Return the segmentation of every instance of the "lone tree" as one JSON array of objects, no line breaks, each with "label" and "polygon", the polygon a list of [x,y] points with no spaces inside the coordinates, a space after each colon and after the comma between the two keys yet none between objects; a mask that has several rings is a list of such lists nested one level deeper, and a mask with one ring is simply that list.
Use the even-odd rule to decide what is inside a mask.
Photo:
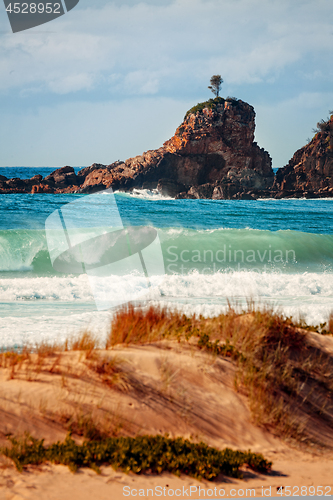
[{"label": "lone tree", "polygon": [[222,86],[223,80],[221,77],[221,75],[213,75],[210,80],[210,83],[211,85],[207,87],[214,93],[216,97],[219,97],[219,94]]}]

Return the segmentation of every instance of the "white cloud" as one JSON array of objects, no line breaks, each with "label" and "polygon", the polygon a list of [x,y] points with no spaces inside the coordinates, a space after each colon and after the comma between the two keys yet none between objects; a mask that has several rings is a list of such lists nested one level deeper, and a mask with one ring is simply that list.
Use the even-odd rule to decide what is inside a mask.
[{"label": "white cloud", "polygon": [[0,38],[0,72],[2,89],[36,86],[56,93],[73,92],[84,89],[90,90],[109,80],[113,73],[119,75],[119,91],[150,95],[159,92],[163,94],[167,77],[169,91],[175,91],[180,80],[190,73],[194,79],[200,80],[202,74],[221,72],[226,82],[233,84],[251,84],[268,80],[273,81],[281,71],[312,53],[332,55],[333,39],[333,5],[331,0],[269,0],[177,0],[169,4],[151,5],[136,2],[132,5],[117,5],[111,2],[102,8],[75,9],[69,14],[47,25],[52,32],[41,33],[40,30],[5,35]]},{"label": "white cloud", "polygon": [[[211,74],[221,73],[224,79],[223,94],[232,93],[254,105],[257,115],[257,138],[259,145],[270,151],[275,167],[287,163],[297,147],[302,146],[320,118],[325,118],[332,107],[333,96],[330,90],[333,73],[333,0],[93,0],[81,0],[79,6],[64,16],[42,27],[14,34],[9,31],[9,24],[4,15],[0,22],[0,92],[15,109],[2,113],[2,164],[59,165],[67,164],[84,165],[97,161],[107,163],[141,153],[146,149],[158,147],[174,133],[186,110],[199,100],[209,97],[207,87]],[[50,102],[48,108],[36,104],[39,93]]]}]

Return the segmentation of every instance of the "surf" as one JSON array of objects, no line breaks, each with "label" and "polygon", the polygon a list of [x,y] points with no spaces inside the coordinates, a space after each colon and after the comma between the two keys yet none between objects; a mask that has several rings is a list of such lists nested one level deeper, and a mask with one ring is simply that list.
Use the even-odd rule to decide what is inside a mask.
[{"label": "surf", "polygon": [[[232,229],[222,228],[205,230],[201,229],[190,229],[179,227],[156,228],[161,242],[166,274],[196,271],[203,272],[232,271],[251,270],[300,273],[307,272],[333,272],[333,235],[309,233],[299,231],[283,230],[274,231],[251,229]],[[0,230],[0,272],[28,272],[57,274],[53,269],[51,264],[44,230],[19,229],[21,230]]]}]

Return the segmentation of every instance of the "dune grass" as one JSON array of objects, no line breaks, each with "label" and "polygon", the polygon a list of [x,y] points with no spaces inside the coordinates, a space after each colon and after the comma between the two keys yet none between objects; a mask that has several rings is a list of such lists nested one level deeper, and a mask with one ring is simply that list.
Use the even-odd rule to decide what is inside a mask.
[{"label": "dune grass", "polygon": [[118,344],[144,344],[149,343],[167,338],[180,339],[184,337],[188,338],[198,331],[196,330],[197,322],[195,317],[189,318],[184,314],[176,311],[171,312],[164,308],[155,307],[151,306],[146,309],[135,308],[131,305],[119,309],[114,316],[111,323],[110,333],[106,342],[106,348],[112,347]]},{"label": "dune grass", "polygon": [[[311,440],[306,429],[309,417],[324,419],[329,425],[333,425],[333,360],[331,355],[310,346],[304,324],[300,325],[267,307],[258,308],[250,302],[247,310],[241,312],[230,306],[227,312],[214,318],[193,317],[189,318],[183,314],[153,307],[145,309],[135,309],[131,306],[119,310],[113,319],[107,343],[108,347],[120,344],[143,344],[155,342],[165,339],[175,339],[182,343],[197,338],[197,347],[219,356],[231,357],[237,364],[235,387],[247,395],[254,420],[257,424],[265,426],[280,436],[304,441]],[[327,323],[329,331],[323,333],[331,333],[333,325],[333,313]]]},{"label": "dune grass", "polygon": [[[309,345],[307,330],[311,329],[303,321],[296,323],[267,307],[258,307],[250,302],[245,312],[230,306],[226,313],[213,318],[196,317],[158,307],[136,308],[130,305],[119,309],[113,317],[105,344],[101,345],[89,331],[84,331],[81,335],[60,345],[41,345],[31,349],[25,348],[20,352],[13,351],[0,353],[0,367],[10,368],[10,378],[14,378],[25,368],[28,380],[35,380],[41,371],[52,373],[60,367],[62,354],[67,351],[80,351],[84,356],[87,369],[96,374],[103,383],[111,388],[125,391],[129,389],[129,380],[123,362],[115,356],[104,352],[118,345],[141,345],[168,340],[175,340],[184,344],[188,342],[216,356],[230,357],[237,366],[235,385],[237,389],[247,395],[254,420],[257,424],[265,426],[279,435],[305,441],[310,437],[306,429],[309,418],[323,418],[328,425],[333,425],[333,358],[326,353]],[[333,312],[325,326],[324,334],[331,333],[333,326]]]},{"label": "dune grass", "polygon": [[333,312],[331,312],[329,316],[328,323],[328,329],[329,333],[333,335]]}]

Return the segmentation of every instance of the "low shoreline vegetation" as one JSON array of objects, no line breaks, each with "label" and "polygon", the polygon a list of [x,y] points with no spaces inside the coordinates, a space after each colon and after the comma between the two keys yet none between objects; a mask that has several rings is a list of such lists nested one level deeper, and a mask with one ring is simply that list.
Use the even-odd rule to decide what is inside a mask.
[{"label": "low shoreline vegetation", "polygon": [[47,447],[44,446],[43,440],[36,440],[29,436],[19,439],[9,437],[13,446],[0,449],[4,455],[14,461],[17,468],[21,473],[25,465],[38,465],[47,462],[66,465],[74,472],[80,467],[89,467],[100,473],[99,465],[110,464],[115,470],[120,469],[127,473],[131,471],[136,474],[169,472],[176,475],[185,474],[198,479],[214,480],[221,473],[229,477],[242,478],[240,467],[246,464],[252,469],[265,474],[271,470],[272,463],[268,461],[260,454],[249,452],[234,451],[227,448],[221,451],[202,443],[194,443],[182,438],[171,439],[166,436],[151,436],[147,435],[134,438],[126,437],[109,438],[101,441],[86,441],[79,446],[69,435],[63,443],[58,442]]}]

